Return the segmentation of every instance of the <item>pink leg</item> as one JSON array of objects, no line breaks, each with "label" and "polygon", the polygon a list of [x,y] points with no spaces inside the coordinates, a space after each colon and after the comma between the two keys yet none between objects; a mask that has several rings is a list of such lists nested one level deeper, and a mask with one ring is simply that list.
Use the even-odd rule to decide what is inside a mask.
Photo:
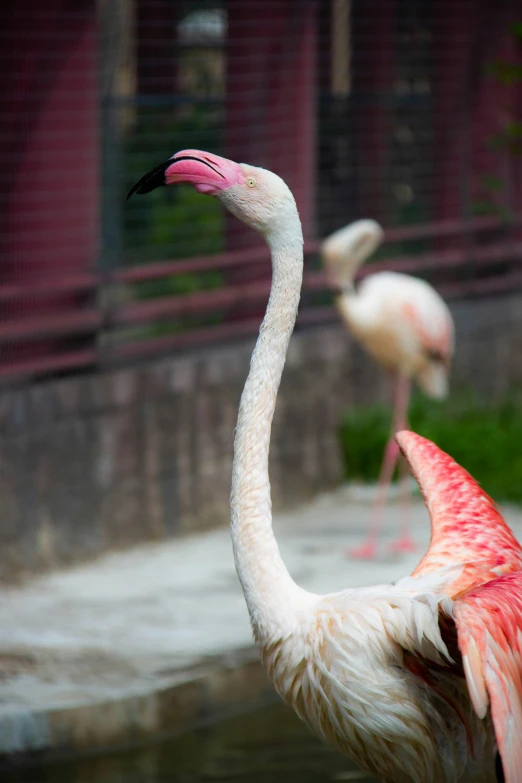
[{"label": "pink leg", "polygon": [[392,552],[399,553],[409,553],[417,551],[417,547],[411,535],[411,493],[405,478],[410,478],[410,472],[405,459],[401,457],[399,467],[399,473],[401,485],[400,497],[401,507],[401,519],[398,538],[389,545]]},{"label": "pink leg", "polygon": [[381,524],[383,511],[392,477],[399,453],[399,449],[394,437],[396,432],[406,427],[406,417],[411,386],[410,378],[400,375],[397,380],[394,408],[393,424],[390,436],[386,446],[378,480],[377,496],[372,509],[370,524],[366,538],[362,545],[348,551],[349,556],[356,558],[371,559],[375,557]]},{"label": "pink leg", "polygon": [[363,559],[372,559],[376,556],[379,533],[381,525],[382,513],[386,500],[389,486],[391,481],[399,452],[398,446],[392,436],[387,442],[381,467],[378,480],[377,496],[372,509],[370,522],[367,535],[363,544],[347,551],[350,557]]},{"label": "pink leg", "polygon": [[[417,547],[411,535],[411,495],[407,480],[410,476],[410,472],[406,461],[402,456],[399,463],[400,498],[401,510],[401,520],[397,539],[390,544],[391,551],[397,553],[408,553],[415,552]],[[409,429],[406,406],[404,413],[404,420],[397,428],[397,432],[401,429]]]}]

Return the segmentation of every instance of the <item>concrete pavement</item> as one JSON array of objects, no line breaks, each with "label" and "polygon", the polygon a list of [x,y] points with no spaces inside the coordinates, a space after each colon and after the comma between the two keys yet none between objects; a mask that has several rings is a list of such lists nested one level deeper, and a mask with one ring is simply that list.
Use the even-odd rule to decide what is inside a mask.
[{"label": "concrete pavement", "polygon": [[[164,543],[144,545],[130,551],[105,556],[92,563],[39,578],[22,587],[5,589],[0,599],[0,754],[42,752],[67,754],[143,741],[167,731],[179,731],[216,715],[266,700],[271,694],[258,665],[245,605],[234,568],[228,528]],[[418,498],[410,511],[419,554],[398,556],[387,553],[386,542],[396,533],[401,507],[391,502],[384,519],[385,541],[377,562],[349,561],[344,550],[360,542],[368,519],[371,490],[344,487],[296,510],[275,515],[274,526],[285,562],[297,582],[308,589],[319,592],[392,581],[412,570],[430,540],[428,514]],[[518,536],[522,537],[522,510],[510,507],[503,511]]]}]

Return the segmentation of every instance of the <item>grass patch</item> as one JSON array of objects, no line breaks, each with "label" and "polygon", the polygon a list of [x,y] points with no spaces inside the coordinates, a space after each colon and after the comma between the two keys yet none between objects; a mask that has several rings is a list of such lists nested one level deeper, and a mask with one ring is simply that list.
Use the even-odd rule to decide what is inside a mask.
[{"label": "grass patch", "polygon": [[[495,500],[522,503],[522,404],[514,394],[500,402],[489,403],[479,400],[473,395],[457,395],[444,402],[438,403],[417,394],[412,401],[410,412],[410,425],[412,430],[433,441],[467,470]],[[370,481],[376,481],[391,422],[391,409],[381,405],[373,405],[352,411],[342,418],[340,436],[346,478]]]}]

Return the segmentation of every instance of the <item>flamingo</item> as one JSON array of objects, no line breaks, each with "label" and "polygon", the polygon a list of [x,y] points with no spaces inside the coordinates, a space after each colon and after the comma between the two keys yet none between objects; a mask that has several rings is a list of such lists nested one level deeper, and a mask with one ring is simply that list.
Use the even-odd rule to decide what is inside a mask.
[{"label": "flamingo", "polygon": [[318,596],[297,586],[285,566],[273,532],[268,462],[271,427],[277,394],[299,303],[303,268],[302,230],[294,198],[284,182],[275,173],[197,150],[182,150],[147,174],[129,192],[146,193],[163,184],[190,182],[199,192],[217,197],[234,215],[261,233],[270,247],[272,262],[272,288],[240,402],[235,438],[231,498],[231,534],[236,567],[264,668],[281,697],[318,736],[387,783],[521,783],[522,771],[522,549],[490,499],[467,472],[431,442],[411,432],[401,431],[396,438],[421,488],[431,516],[432,538],[427,552],[413,573],[394,583]]},{"label": "flamingo", "polygon": [[[383,230],[377,222],[365,219],[356,221],[330,235],[321,245],[321,256],[336,295],[336,303],[344,323],[373,358],[382,366],[396,375],[396,385],[392,428],[385,449],[378,481],[378,488],[367,535],[363,544],[349,552],[352,557],[375,558],[384,503],[399,454],[399,448],[394,437],[395,433],[408,427],[407,413],[413,378],[430,398],[441,399],[448,394],[448,375],[454,348],[454,323],[447,305],[427,282],[409,275],[392,272],[381,272],[366,277],[355,292],[353,281],[358,268],[382,242]],[[410,533],[408,519],[405,514],[400,536],[391,546],[394,552],[410,552],[416,549]]]}]

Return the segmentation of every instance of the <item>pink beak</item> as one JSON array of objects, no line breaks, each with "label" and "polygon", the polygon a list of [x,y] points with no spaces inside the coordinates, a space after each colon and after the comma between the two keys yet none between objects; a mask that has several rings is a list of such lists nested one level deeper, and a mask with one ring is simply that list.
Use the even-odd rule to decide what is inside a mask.
[{"label": "pink beak", "polygon": [[197,150],[184,150],[177,153],[167,161],[155,167],[137,182],[129,192],[127,199],[134,193],[145,194],[160,186],[184,182],[192,184],[198,192],[213,195],[236,184],[243,183],[245,179],[239,164],[214,154]]}]

